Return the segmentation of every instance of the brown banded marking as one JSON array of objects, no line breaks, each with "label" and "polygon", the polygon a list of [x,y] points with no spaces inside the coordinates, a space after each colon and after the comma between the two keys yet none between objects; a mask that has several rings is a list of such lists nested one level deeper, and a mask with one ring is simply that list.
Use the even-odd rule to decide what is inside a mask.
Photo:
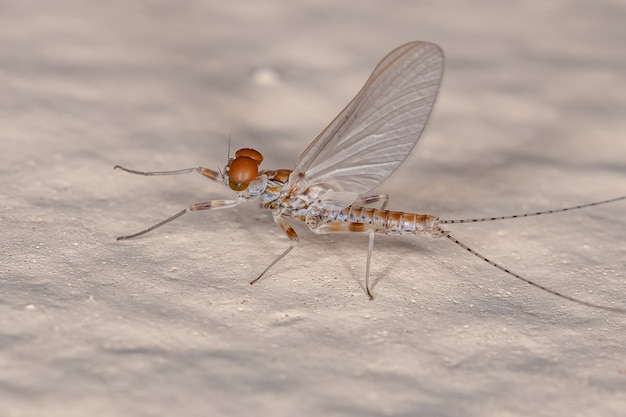
[{"label": "brown banded marking", "polygon": [[366,224],[362,223],[361,223],[352,222],[348,223],[348,231],[351,232],[362,232],[366,231]]},{"label": "brown banded marking", "polygon": [[384,212],[379,210],[377,212],[385,215],[384,222],[384,233],[389,234],[422,234],[430,236],[438,236],[441,234],[437,222],[437,218],[430,215],[391,211]]},{"label": "brown banded marking", "polygon": [[295,241],[293,240],[298,240],[298,237],[295,231],[289,224],[285,222],[284,224],[286,224],[286,227],[285,227],[281,224],[278,225],[282,227],[281,228],[290,240]]},{"label": "brown banded marking", "polygon": [[266,175],[268,178],[268,180],[278,182],[282,184],[286,184],[292,171],[287,169],[281,169],[277,170],[264,170],[259,172],[259,175]]},{"label": "brown banded marking", "polygon": [[385,214],[384,227],[386,230],[386,234],[400,234],[407,231],[404,227],[404,213],[396,211],[386,211]]},{"label": "brown banded marking", "polygon": [[199,167],[195,169],[198,173],[206,177],[211,180],[218,182],[222,181],[221,180],[221,176],[219,173],[209,169],[203,167]]},{"label": "brown banded marking", "polygon": [[[287,181],[288,181],[291,170],[283,169],[277,170],[264,170],[259,172],[259,175],[266,175],[269,183],[265,190],[266,195],[278,196],[279,192],[284,186]],[[274,199],[274,200],[267,202],[262,205],[265,209],[271,209],[269,210],[280,212],[281,204]]]},{"label": "brown banded marking", "polygon": [[368,232],[372,231],[372,227],[367,224],[358,222],[345,222],[341,222],[329,223],[322,225],[318,228],[314,230],[317,233],[331,233],[354,232]]},{"label": "brown banded marking", "polygon": [[229,207],[232,206],[231,201],[227,200],[213,200],[213,201],[201,203],[197,203],[192,205],[187,209],[190,211],[199,211],[203,210],[223,208],[227,206]]},{"label": "brown banded marking", "polygon": [[441,236],[443,232],[439,229],[436,217],[428,215],[382,210],[372,208],[351,206],[341,210],[330,210],[322,213],[320,217],[325,219],[325,222],[308,222],[310,229],[316,233],[365,232],[373,232],[381,234],[422,234],[430,236]]}]

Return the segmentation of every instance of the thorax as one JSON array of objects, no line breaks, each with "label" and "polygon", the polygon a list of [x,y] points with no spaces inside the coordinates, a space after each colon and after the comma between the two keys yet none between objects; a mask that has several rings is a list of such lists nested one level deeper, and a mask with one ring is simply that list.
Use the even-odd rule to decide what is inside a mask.
[{"label": "thorax", "polygon": [[317,190],[317,187],[310,187],[302,191],[296,190],[291,187],[289,183],[289,178],[291,170],[282,169],[280,170],[270,170],[259,172],[267,176],[267,187],[261,197],[261,203],[264,208],[271,210],[274,216],[290,217],[303,221],[310,207],[317,197],[322,189]]}]

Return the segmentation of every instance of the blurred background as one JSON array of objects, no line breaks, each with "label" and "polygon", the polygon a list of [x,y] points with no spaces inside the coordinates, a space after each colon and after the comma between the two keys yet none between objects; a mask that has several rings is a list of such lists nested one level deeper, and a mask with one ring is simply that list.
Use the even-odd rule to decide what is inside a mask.
[{"label": "blurred background", "polygon": [[[412,156],[379,190],[391,196],[389,208],[457,218],[507,214],[564,207],[626,194],[626,118],[626,25],[626,6],[621,0],[502,3],[498,1],[238,1],[0,1],[0,353],[0,414],[9,416],[46,415],[203,415],[209,414],[314,415],[622,415],[625,408],[624,317],[578,307],[518,283],[447,242],[378,238],[373,260],[376,301],[368,303],[361,287],[368,239],[361,236],[312,237],[299,227],[304,242],[263,282],[251,287],[247,284],[288,244],[267,213],[254,206],[190,215],[136,241],[115,242],[116,236],[138,231],[194,203],[233,195],[198,176],[144,178],[111,170],[115,163],[139,170],[171,170],[201,165],[214,169],[226,164],[228,148],[254,147],[265,155],[264,168],[292,168],[300,153],[357,92],[377,63],[392,49],[408,41],[427,40],[443,47],[447,68],[431,122]],[[624,306],[624,203],[516,222],[460,226],[454,235],[489,257],[552,288],[589,301]]]}]

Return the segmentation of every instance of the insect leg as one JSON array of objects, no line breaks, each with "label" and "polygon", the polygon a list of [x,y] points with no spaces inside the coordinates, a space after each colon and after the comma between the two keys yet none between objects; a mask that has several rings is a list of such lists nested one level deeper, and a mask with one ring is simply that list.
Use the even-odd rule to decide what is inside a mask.
[{"label": "insect leg", "polygon": [[378,195],[360,196],[351,204],[354,206],[367,206],[382,201],[381,210],[384,210],[388,202],[389,198],[387,194],[380,194]]},{"label": "insect leg", "polygon": [[222,174],[207,168],[201,167],[190,168],[178,170],[168,171],[159,171],[149,172],[134,170],[123,167],[119,165],[115,165],[113,170],[119,169],[132,174],[147,176],[170,175],[177,175],[189,173],[196,172],[213,181],[222,184]]},{"label": "insect leg", "polygon": [[313,226],[307,223],[311,231],[317,234],[339,233],[352,232],[369,233],[368,252],[366,266],[365,289],[370,300],[372,300],[373,296],[370,290],[369,283],[371,256],[373,251],[375,232],[376,230],[374,225],[365,223],[353,222],[340,222],[338,223],[330,223],[320,224]]},{"label": "insect leg", "polygon": [[287,255],[296,245],[298,241],[298,237],[295,231],[289,224],[286,220],[279,216],[274,216],[274,221],[283,231],[286,235],[291,241],[291,243],[289,247],[273,261],[270,264],[259,276],[250,282],[250,284],[253,284],[262,278],[270,268],[271,268],[279,261]]},{"label": "insect leg", "polygon": [[368,252],[367,256],[366,269],[366,273],[365,282],[366,292],[370,300],[373,300],[373,297],[370,291],[369,285],[370,267],[371,256],[373,251],[374,243],[374,239],[375,233],[373,229],[372,229],[369,234]]},{"label": "insect leg", "polygon": [[[366,292],[370,300],[373,300],[373,296],[370,290],[369,282],[371,258],[373,251],[375,235],[375,229],[371,228],[369,231],[369,237],[367,258],[366,265],[366,269],[365,286]],[[381,210],[384,210],[390,197],[386,194],[375,195],[361,196],[354,201],[353,206],[367,206],[382,201]],[[351,229],[355,229],[354,225]],[[348,225],[349,230],[351,231],[349,225]]]},{"label": "insect leg", "polygon": [[232,208],[246,200],[215,200],[213,201],[194,204],[184,209],[172,216],[146,229],[131,235],[123,236],[118,237],[116,240],[128,240],[143,235],[172,221],[191,211],[197,211],[215,209]]}]

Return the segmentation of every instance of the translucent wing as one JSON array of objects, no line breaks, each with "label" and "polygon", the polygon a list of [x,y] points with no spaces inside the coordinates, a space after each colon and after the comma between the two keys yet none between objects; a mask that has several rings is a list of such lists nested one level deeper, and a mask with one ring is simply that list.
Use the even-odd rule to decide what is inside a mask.
[{"label": "translucent wing", "polygon": [[333,191],[340,197],[336,204],[348,206],[358,195],[366,193],[382,183],[406,158],[417,142],[427,122],[436,98],[443,70],[443,54],[439,46],[424,42],[412,42],[395,49],[380,62],[357,95],[330,124],[326,127],[301,155],[290,177],[290,185],[300,190],[318,184]]}]

